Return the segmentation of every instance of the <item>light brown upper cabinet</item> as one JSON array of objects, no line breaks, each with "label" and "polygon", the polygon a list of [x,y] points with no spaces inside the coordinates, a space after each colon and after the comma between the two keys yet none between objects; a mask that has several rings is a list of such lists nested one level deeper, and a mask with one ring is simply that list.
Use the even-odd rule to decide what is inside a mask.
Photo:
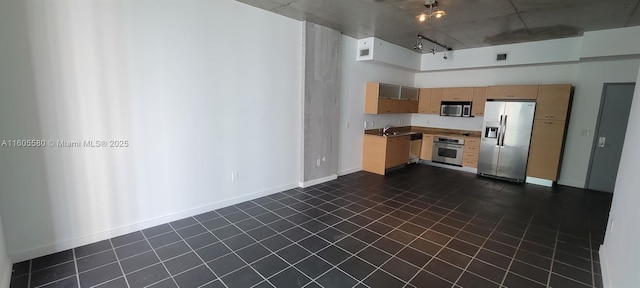
[{"label": "light brown upper cabinet", "polygon": [[472,116],[483,116],[484,114],[485,105],[487,96],[487,87],[474,87],[473,90],[472,111]]},{"label": "light brown upper cabinet", "polygon": [[457,87],[455,88],[443,88],[442,95],[442,101],[469,102],[473,100],[473,87]]},{"label": "light brown upper cabinet", "polygon": [[430,105],[428,114],[437,114],[439,115],[441,111],[441,101],[443,92],[443,88],[431,88],[431,92]]},{"label": "light brown upper cabinet", "polygon": [[571,92],[571,84],[561,84],[559,85],[539,85],[538,94],[536,105],[535,119],[565,121],[569,107]]},{"label": "light brown upper cabinet", "polygon": [[442,98],[443,88],[421,88],[419,92],[418,113],[427,114],[440,114],[441,98]]},{"label": "light brown upper cabinet", "polygon": [[366,88],[365,109],[365,113],[370,114],[412,113],[418,113],[418,88],[404,87],[397,85],[388,84],[373,82],[368,82]]},{"label": "light brown upper cabinet", "polygon": [[489,86],[487,93],[487,99],[536,99],[538,92],[538,85],[503,85],[501,86]]},{"label": "light brown upper cabinet", "polygon": [[431,95],[432,88],[420,88],[419,91],[418,109],[418,113],[425,113],[423,114],[429,113],[430,109]]}]

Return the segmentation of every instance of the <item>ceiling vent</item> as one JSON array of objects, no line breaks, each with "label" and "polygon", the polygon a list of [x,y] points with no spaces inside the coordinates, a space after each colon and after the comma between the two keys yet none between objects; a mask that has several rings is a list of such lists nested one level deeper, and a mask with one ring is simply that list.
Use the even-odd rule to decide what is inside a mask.
[{"label": "ceiling vent", "polygon": [[373,60],[374,46],[374,37],[369,37],[371,38],[367,38],[358,40],[358,52],[356,56],[356,60],[359,61]]},{"label": "ceiling vent", "polygon": [[496,61],[506,61],[507,59],[507,53],[500,53],[502,54],[497,54],[496,57]]}]

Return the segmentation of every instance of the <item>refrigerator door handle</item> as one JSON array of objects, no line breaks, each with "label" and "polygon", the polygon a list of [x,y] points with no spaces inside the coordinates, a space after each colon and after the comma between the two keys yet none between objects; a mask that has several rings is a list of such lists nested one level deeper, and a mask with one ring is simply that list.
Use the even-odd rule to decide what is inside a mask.
[{"label": "refrigerator door handle", "polygon": [[504,116],[503,128],[502,135],[501,146],[504,147],[504,141],[506,132],[507,120],[507,115]]},{"label": "refrigerator door handle", "polygon": [[502,130],[503,116],[504,115],[500,115],[500,122],[498,127],[497,138],[496,136],[497,141],[496,143],[496,147],[498,147],[500,146],[500,142]]}]

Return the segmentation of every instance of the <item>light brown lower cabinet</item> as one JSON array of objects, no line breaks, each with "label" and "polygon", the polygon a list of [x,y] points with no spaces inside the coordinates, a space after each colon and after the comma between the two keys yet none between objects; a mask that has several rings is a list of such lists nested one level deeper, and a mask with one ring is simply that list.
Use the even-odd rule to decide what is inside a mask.
[{"label": "light brown lower cabinet", "polygon": [[363,140],[363,170],[377,174],[384,175],[386,169],[405,164],[408,162],[409,158],[410,140],[410,136],[387,137],[365,134]]},{"label": "light brown lower cabinet", "polygon": [[432,135],[427,134],[423,134],[423,136],[420,154],[420,159],[425,160],[432,160],[433,144],[434,136]]},{"label": "light brown lower cabinet", "polygon": [[566,121],[542,120],[534,120],[533,128],[530,147],[527,168],[527,176],[556,181],[558,175],[562,152],[562,148],[564,141],[564,136]]},{"label": "light brown lower cabinet", "polygon": [[466,138],[463,151],[463,162],[462,166],[467,167],[477,168],[478,158],[480,147],[480,139],[472,138]]},{"label": "light brown lower cabinet", "polygon": [[386,155],[385,164],[385,168],[391,168],[397,166],[402,165],[407,163],[409,159],[410,141],[410,136],[401,136],[399,137],[393,137],[387,138]]}]

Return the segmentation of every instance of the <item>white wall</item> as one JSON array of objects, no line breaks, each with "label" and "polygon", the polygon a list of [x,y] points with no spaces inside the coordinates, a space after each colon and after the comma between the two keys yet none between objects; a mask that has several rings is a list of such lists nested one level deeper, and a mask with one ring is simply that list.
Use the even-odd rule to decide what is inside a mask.
[{"label": "white wall", "polygon": [[[640,193],[638,193],[638,171],[640,171],[640,137],[640,128],[636,125],[628,125],[620,164],[615,186],[612,205],[604,243],[600,249],[600,255],[603,271],[603,278],[605,287],[640,287],[640,275],[637,268],[640,267],[640,226],[637,221],[640,217],[640,211],[637,206],[640,201]],[[640,124],[640,85],[636,85],[633,102],[631,108],[629,123]],[[635,83],[640,83],[640,72]]]},{"label": "white wall", "polygon": [[[582,37],[567,38],[514,44],[492,46],[470,49],[448,51],[446,61],[444,58],[444,52],[422,54],[420,71],[429,71],[453,69],[463,69],[489,67],[548,63],[574,61],[579,60]],[[500,53],[508,53],[507,61],[496,61],[496,55]]]},{"label": "white wall", "polygon": [[[578,72],[575,79],[572,83],[575,87],[573,102],[563,159],[560,177],[557,183],[583,188],[586,184],[586,180],[594,137],[595,130],[602,96],[603,83],[628,82],[635,82],[640,64],[640,58],[636,57],[628,59],[612,60],[581,61],[577,66]],[[591,136],[581,136],[584,131],[589,131]]]},{"label": "white wall", "polygon": [[[91,242],[296,186],[299,178],[301,67],[301,22],[230,0],[139,0],[77,1],[13,0],[0,2],[0,37],[3,43],[0,54],[0,134],[5,139],[127,140],[129,148],[0,148],[0,209],[3,217],[8,252],[15,262]],[[231,172],[238,172],[238,182],[231,182]]]},{"label": "white wall", "polygon": [[342,47],[342,83],[340,97],[340,111],[339,158],[338,173],[341,175],[362,170],[362,149],[364,122],[374,121],[374,126],[366,129],[381,128],[386,125],[403,126],[409,126],[411,119],[410,114],[387,115],[368,115],[364,113],[365,99],[365,87],[367,82],[380,82],[404,85],[413,85],[414,73],[387,65],[382,65],[372,61],[356,61],[355,54],[357,47],[357,40],[343,35],[341,43]]},{"label": "white wall", "polygon": [[585,32],[583,36],[582,45],[580,53],[580,57],[583,58],[609,56],[616,56],[640,54],[640,26],[629,27]]},{"label": "white wall", "polygon": [[9,287],[12,270],[12,264],[10,260],[7,255],[2,223],[2,219],[0,216],[0,287],[7,288]]},{"label": "white wall", "polygon": [[[479,86],[519,84],[551,84],[570,83],[576,87],[573,102],[561,171],[558,183],[576,187],[584,187],[586,179],[594,133],[603,84],[607,82],[634,82],[637,75],[637,70],[640,65],[640,59],[637,57],[625,59],[601,59],[576,63],[552,64],[454,70],[417,73],[415,80],[416,87],[434,87]],[[439,115],[412,115],[412,125],[421,126],[434,126],[444,128],[479,130],[481,126],[481,118],[469,119],[459,119],[458,123],[449,122],[449,117],[444,120]],[[589,132],[589,136],[583,135],[583,132]],[[428,121],[432,125],[425,125]]]}]

